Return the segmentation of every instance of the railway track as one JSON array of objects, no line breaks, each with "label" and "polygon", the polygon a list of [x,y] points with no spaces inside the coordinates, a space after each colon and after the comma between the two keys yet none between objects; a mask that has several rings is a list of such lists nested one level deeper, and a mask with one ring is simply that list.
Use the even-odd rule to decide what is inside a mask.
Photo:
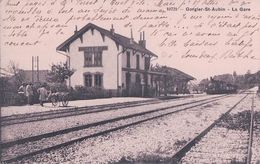
[{"label": "railway track", "polygon": [[71,128],[65,129],[36,136],[25,138],[14,141],[2,143],[3,152],[2,156],[4,160],[3,161],[7,163],[16,161],[28,157],[38,154],[56,149],[61,148],[68,145],[91,138],[99,136],[115,131],[139,124],[148,121],[186,110],[203,105],[214,102],[224,98],[228,95],[214,97],[186,103],[177,105],[170,106],[153,110],[133,114],[129,115],[106,120],[85,125]]},{"label": "railway track", "polygon": [[[252,93],[249,93],[244,97],[218,119],[209,126],[195,137],[187,143],[178,151],[173,155],[171,162],[176,163],[239,163],[251,163],[253,134],[254,120],[254,95],[252,98],[252,102],[251,109],[237,114],[238,118],[230,121],[230,113],[235,110],[237,110],[237,106],[244,101]],[[242,127],[240,126],[237,127],[236,124],[238,120],[244,120],[246,121],[241,123]],[[231,123],[235,123],[231,125],[227,125],[227,123]],[[224,128],[219,126],[224,124]],[[224,140],[225,142],[221,144]],[[231,153],[233,155],[228,155]],[[240,132],[243,131],[243,133]]]},{"label": "railway track", "polygon": [[249,164],[251,163],[252,155],[252,149],[253,137],[254,125],[255,115],[254,106],[255,108],[254,104],[254,100],[255,98],[253,94],[252,100],[251,111],[250,122],[249,135],[248,148],[247,152],[246,163]]},{"label": "railway track", "polygon": [[259,163],[260,161],[260,97],[258,94],[255,98],[255,104],[253,104],[254,110],[254,119],[253,134],[252,145],[251,152],[252,154],[251,159],[251,163]]},{"label": "railway track", "polygon": [[24,114],[15,115],[7,116],[3,116],[1,119],[1,126],[5,126],[18,124],[31,122],[47,120],[66,117],[81,115],[93,113],[95,113],[107,111],[121,109],[125,108],[142,106],[154,104],[165,103],[172,101],[174,101],[177,99],[167,99],[163,100],[157,99],[151,99],[153,100],[138,101],[130,102],[118,103],[101,105],[93,106],[79,107],[64,109],[60,109],[58,110],[41,112]]},{"label": "railway track", "polygon": [[139,101],[129,102],[110,104],[93,106],[79,107],[75,107],[66,109],[62,109],[51,111],[39,112],[35,113],[23,114],[7,116],[3,116],[1,122],[1,126],[4,126],[17,124],[30,122],[39,121],[64,117],[68,117],[73,116],[100,112],[112,110],[116,110],[116,109],[132,107],[141,106],[151,104],[164,103],[162,102],[174,101],[172,100],[163,100],[151,99],[153,100]]}]

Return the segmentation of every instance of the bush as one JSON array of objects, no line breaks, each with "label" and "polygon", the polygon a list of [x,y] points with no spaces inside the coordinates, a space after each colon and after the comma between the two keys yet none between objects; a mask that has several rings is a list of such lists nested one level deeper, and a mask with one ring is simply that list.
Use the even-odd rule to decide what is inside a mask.
[{"label": "bush", "polygon": [[133,82],[130,86],[130,95],[129,96],[137,97],[141,97],[142,95],[142,86],[139,84],[134,84]]},{"label": "bush", "polygon": [[123,96],[139,97],[142,97],[142,87],[144,87],[143,90],[144,88],[144,97],[151,97],[155,96],[155,88],[153,88],[149,86],[145,87],[145,86],[141,86],[140,84],[131,83],[133,84],[130,85],[129,92],[128,94],[126,89],[123,89]]},{"label": "bush", "polygon": [[156,89],[148,86],[148,88],[147,86],[145,93],[146,91],[145,96],[146,97],[154,97],[155,95]]},{"label": "bush", "polygon": [[4,92],[3,95],[2,104],[3,106],[16,105],[25,105],[27,103],[27,99],[25,95],[18,94],[14,92]]},{"label": "bush", "polygon": [[111,97],[110,90],[106,90],[102,88],[98,87],[88,87],[80,86],[76,86],[73,90],[71,87],[70,94],[72,99],[75,100],[93,99],[98,98],[106,98]]},{"label": "bush", "polygon": [[48,85],[50,90],[53,92],[69,92],[69,89],[65,83],[49,83]]}]

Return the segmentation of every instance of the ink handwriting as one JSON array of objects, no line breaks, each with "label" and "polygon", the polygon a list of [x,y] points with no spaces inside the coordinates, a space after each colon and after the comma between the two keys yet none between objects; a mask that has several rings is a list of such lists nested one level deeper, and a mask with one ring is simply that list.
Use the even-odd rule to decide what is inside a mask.
[{"label": "ink handwriting", "polygon": [[[259,35],[259,25],[260,15],[259,10],[255,10],[254,3],[248,0],[181,0],[177,1],[167,0],[42,0],[30,0],[26,1],[16,0],[2,0],[2,9],[1,26],[3,41],[3,46],[7,47],[34,46],[45,43],[48,38],[56,38],[70,36],[73,31],[74,26],[78,24],[84,25],[88,22],[104,22],[108,24],[115,23],[120,25],[120,28],[128,29],[133,28],[138,32],[146,31],[150,40],[152,40],[156,46],[166,51],[174,52],[173,50],[179,49],[180,53],[176,54],[183,59],[207,60],[209,62],[213,62],[216,60],[240,59],[249,60],[259,60],[259,58],[254,50],[256,45],[256,36]],[[175,55],[173,52],[171,57]]]}]

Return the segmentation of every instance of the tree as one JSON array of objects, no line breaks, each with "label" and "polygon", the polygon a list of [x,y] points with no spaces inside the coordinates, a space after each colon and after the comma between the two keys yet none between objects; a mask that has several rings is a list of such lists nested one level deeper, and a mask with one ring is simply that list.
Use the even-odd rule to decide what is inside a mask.
[{"label": "tree", "polygon": [[210,80],[208,78],[206,79],[201,80],[198,86],[199,86],[199,90],[201,91],[205,91],[207,87],[210,82]]},{"label": "tree", "polygon": [[4,98],[6,90],[8,87],[8,79],[9,81],[8,77],[1,77],[0,75],[0,107],[3,103],[4,105]]},{"label": "tree", "polygon": [[250,89],[256,82],[256,77],[253,73],[252,75],[250,70],[249,69],[245,75],[245,83]]},{"label": "tree", "polygon": [[19,65],[13,61],[10,61],[9,66],[8,64],[8,69],[11,74],[13,74],[13,77],[12,78],[14,81],[15,86],[18,87],[24,82],[25,82],[25,72],[21,69],[19,69]]},{"label": "tree", "polygon": [[260,72],[259,70],[256,74],[256,80],[259,86],[260,84]]},{"label": "tree", "polygon": [[215,80],[217,80],[232,84],[234,82],[234,78],[233,75],[229,74],[224,74],[220,75],[216,75],[212,78]]},{"label": "tree", "polygon": [[233,71],[233,83],[235,84],[237,80],[237,76],[238,76],[236,72],[237,71]]},{"label": "tree", "polygon": [[51,69],[52,70],[48,73],[47,78],[47,79],[49,82],[60,83],[64,83],[66,80],[67,79],[72,76],[75,71],[74,70],[69,68],[67,64],[68,63],[62,63],[58,64],[52,64]]}]

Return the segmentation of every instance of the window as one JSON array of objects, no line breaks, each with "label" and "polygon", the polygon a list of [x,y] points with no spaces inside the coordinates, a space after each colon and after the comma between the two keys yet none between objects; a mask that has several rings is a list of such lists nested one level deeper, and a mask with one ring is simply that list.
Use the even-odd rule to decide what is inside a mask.
[{"label": "window", "polygon": [[84,66],[92,66],[92,53],[90,52],[84,52],[84,56],[85,58],[84,62]]},{"label": "window", "polygon": [[131,81],[131,75],[128,71],[126,74],[126,88],[128,89],[130,87]]},{"label": "window", "polygon": [[[98,52],[86,52],[84,53],[85,59],[85,67],[92,67],[90,66],[98,67],[102,66],[102,52],[100,51],[96,51]],[[93,57],[94,55],[94,59],[93,61]]]},{"label": "window", "polygon": [[150,64],[150,58],[149,57],[145,57],[145,70],[149,70]]},{"label": "window", "polygon": [[94,66],[102,66],[102,52],[95,52],[94,55]]},{"label": "window", "polygon": [[101,67],[102,65],[102,55],[103,51],[108,50],[108,46],[89,46],[91,47],[87,46],[89,47],[79,47],[79,51],[84,51],[84,66],[86,67],[90,67],[92,66],[97,67]]},{"label": "window", "polygon": [[136,69],[140,69],[140,56],[138,55],[136,55]]},{"label": "window", "polygon": [[130,68],[130,53],[131,52],[127,51],[127,68]]},{"label": "window", "polygon": [[[93,74],[95,75],[91,74],[86,74],[84,75],[85,81],[85,86],[88,87],[94,87],[92,86],[98,87],[102,87],[103,75],[101,74]],[[92,85],[92,83],[94,79],[94,83]]]},{"label": "window", "polygon": [[102,75],[100,74],[96,74],[94,75],[95,79],[95,86],[97,87],[101,87],[102,85]]},{"label": "window", "polygon": [[90,74],[86,75],[85,76],[85,86],[88,87],[92,87],[92,75]]},{"label": "window", "polygon": [[141,79],[140,74],[136,74],[136,84],[141,84]]},{"label": "window", "polygon": [[153,88],[153,75],[151,75],[150,82],[150,83]]}]

